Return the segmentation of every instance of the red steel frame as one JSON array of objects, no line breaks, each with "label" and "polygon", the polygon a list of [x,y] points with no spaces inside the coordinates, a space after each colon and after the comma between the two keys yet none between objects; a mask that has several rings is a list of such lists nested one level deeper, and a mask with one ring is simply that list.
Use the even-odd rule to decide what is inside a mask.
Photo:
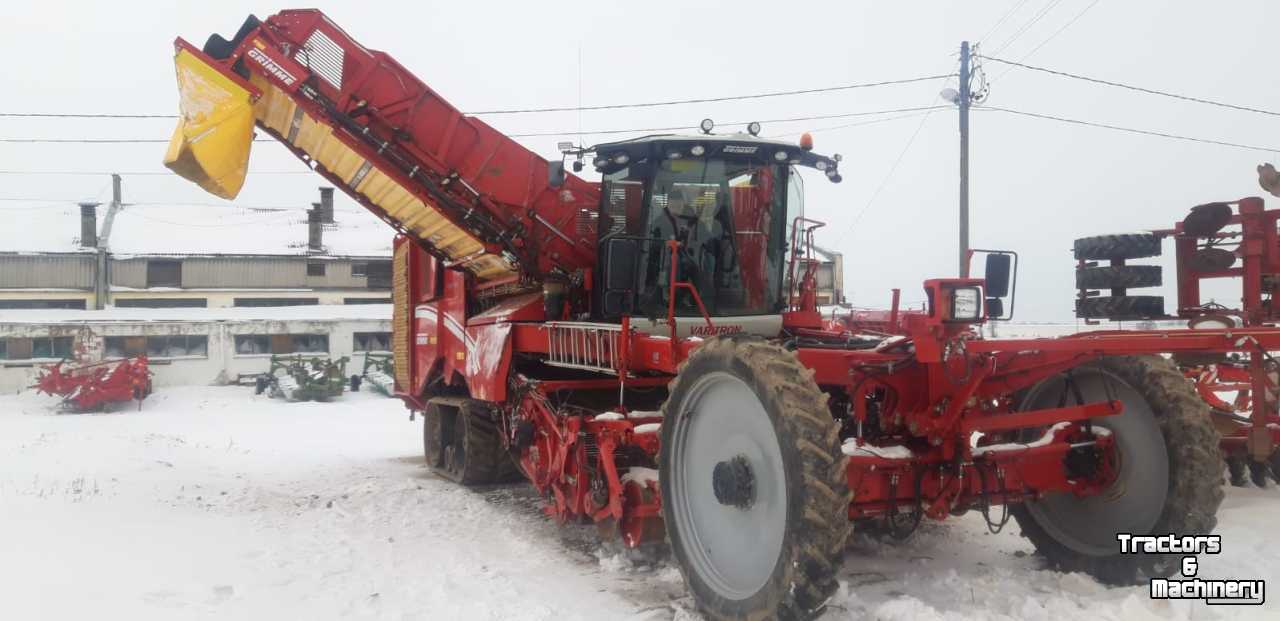
[{"label": "red steel frame", "polygon": [[[1171,229],[1156,231],[1157,235],[1174,239],[1177,281],[1178,317],[1192,319],[1209,315],[1235,317],[1241,325],[1250,327],[1273,326],[1280,322],[1280,310],[1273,302],[1280,280],[1266,281],[1280,276],[1280,210],[1267,210],[1262,198],[1247,197],[1226,205],[1236,206],[1236,211],[1222,227],[1239,227],[1231,231],[1215,231],[1211,237],[1215,246],[1230,248],[1238,258],[1238,265],[1215,271],[1197,270],[1193,258],[1206,236],[1189,233],[1184,220]],[[1276,392],[1276,386],[1268,376],[1269,352],[1276,349],[1256,342],[1242,342],[1238,350],[1249,353],[1249,360],[1243,364],[1212,365],[1207,369],[1187,369],[1196,381],[1197,389],[1210,406],[1223,411],[1249,413],[1249,426],[1219,425],[1224,433],[1223,447],[1232,453],[1244,452],[1260,461],[1269,458],[1280,443],[1280,427],[1276,426],[1276,403],[1256,396]],[[1204,304],[1201,298],[1201,280],[1238,277],[1241,282],[1241,308],[1234,309]],[[1215,393],[1227,390],[1245,390],[1256,398],[1238,401],[1227,409]],[[1221,385],[1220,379],[1227,380],[1228,386]]]},{"label": "red steel frame", "polygon": [[[554,269],[583,276],[570,291],[574,317],[589,313],[595,254],[594,233],[576,240],[540,233],[532,245],[521,237],[550,223],[564,229],[584,203],[563,203],[563,192],[598,199],[600,187],[569,175],[562,192],[548,192],[546,162],[475,119],[466,118],[386,54],[362,47],[315,10],[278,13],[249,35],[229,60],[205,60],[228,73],[250,44],[300,77],[286,92],[310,115],[331,127],[345,144],[464,227],[493,235],[492,250],[509,249],[523,273],[520,283],[483,283],[446,264],[431,245],[407,234],[397,236],[395,268],[406,284],[395,300],[406,321],[396,324],[397,343],[406,343],[410,355],[398,372],[397,394],[412,410],[423,410],[434,394],[462,392],[493,407],[528,479],[551,498],[547,512],[564,521],[573,518],[616,523],[628,545],[636,545],[660,531],[660,495],[652,480],[621,472],[615,460],[625,452],[638,452],[652,460],[659,450],[655,414],[630,416],[624,403],[628,390],[664,386],[703,339],[676,336],[673,307],[668,306],[669,335],[639,332],[625,316],[619,324],[565,324],[567,313],[548,318],[541,292],[498,293],[507,284],[537,283]],[[1103,332],[1056,339],[982,340],[972,321],[948,317],[943,301],[955,287],[982,287],[980,279],[935,279],[923,283],[933,307],[917,312],[889,311],[885,331],[902,335],[865,350],[800,344],[795,353],[825,392],[846,397],[847,411],[832,411],[856,425],[867,423],[866,395],[893,394],[878,416],[894,420],[891,444],[909,450],[908,455],[887,455],[873,446],[846,443],[848,484],[856,491],[850,517],[877,515],[924,503],[928,515],[937,519],[964,508],[1011,502],[1056,491],[1088,495],[1108,484],[1108,467],[1087,478],[1072,478],[1062,463],[1065,453],[1079,447],[1096,447],[1109,456],[1110,437],[1093,433],[1088,420],[1120,413],[1120,403],[1103,401],[1032,411],[1017,411],[1014,393],[1103,356],[1181,352],[1261,352],[1280,348],[1280,328],[1251,326],[1242,329]],[[790,269],[800,292],[783,318],[783,333],[838,345],[854,336],[843,327],[823,324],[812,301],[812,269],[799,276],[794,262]],[[338,89],[325,85],[290,57],[318,29],[345,51],[347,80]],[[557,337],[610,343],[588,356],[600,373],[529,375],[527,361],[548,359]],[[975,450],[969,442],[978,431],[996,438],[1019,430],[1047,430],[1041,441]],[[592,391],[619,395],[619,404],[606,412],[564,406],[563,394]],[[1246,237],[1247,256],[1246,277],[1275,262],[1268,249],[1275,235],[1273,218],[1270,238]],[[345,180],[319,168],[321,174],[405,234],[407,230]],[[716,327],[691,284],[677,281],[672,270],[669,299],[681,288],[691,292],[713,335]],[[463,127],[479,139],[461,154],[450,141]],[[521,423],[534,429],[528,445],[515,444]],[[244,63],[244,69],[277,80],[259,64]],[[800,234],[811,244],[814,221]],[[505,169],[488,164],[496,157],[511,166]],[[808,248],[793,247],[798,263]],[[290,145],[304,161],[311,156]],[[1262,217],[1242,209],[1242,218]],[[1255,368],[1254,387],[1263,379]]]},{"label": "red steel frame", "polygon": [[64,402],[79,412],[89,411],[109,403],[117,403],[137,399],[140,403],[150,392],[151,383],[147,357],[143,355],[134,358],[104,361],[90,364],[80,364],[73,362],[70,367],[64,366],[65,360],[43,368],[34,386],[37,391],[62,398]]}]

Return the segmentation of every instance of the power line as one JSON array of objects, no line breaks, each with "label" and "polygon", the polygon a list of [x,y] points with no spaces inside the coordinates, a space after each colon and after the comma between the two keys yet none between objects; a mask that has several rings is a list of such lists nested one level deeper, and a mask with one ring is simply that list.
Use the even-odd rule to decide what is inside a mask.
[{"label": "power line", "polygon": [[[924,112],[915,112],[902,115],[844,124],[814,128],[806,131],[809,133],[832,131],[849,128],[876,124],[917,117],[930,114],[938,108],[932,108],[928,111]],[[772,135],[767,137],[775,139],[785,138],[802,135],[804,131]]]},{"label": "power line", "polygon": [[582,111],[613,110],[704,103],[710,103],[778,97],[839,91],[883,86],[907,84],[938,79],[948,75],[935,75],[876,82],[852,84],[818,88],[768,92],[744,95],[676,100],[654,102],[604,105],[493,110],[470,112],[465,114],[482,115]]},{"label": "power line", "polygon": [[[673,126],[619,129],[552,131],[516,133],[505,134],[512,138],[561,136],[604,135],[690,130],[697,129],[697,125]],[[760,123],[783,123],[800,122],[927,111],[943,108],[948,106],[921,106],[868,111],[759,120]],[[0,138],[0,143],[97,144],[160,143],[169,143],[167,139],[71,139],[49,138]],[[735,121],[724,124],[726,126],[745,125],[751,121]],[[273,142],[267,139],[255,139],[255,142]],[[948,78],[948,74],[936,78]]]},{"label": "power line", "polygon": [[176,119],[178,115],[170,114],[129,114],[107,113],[37,113],[15,112],[0,112],[0,117],[9,118],[86,118],[109,119]]},{"label": "power line", "polygon": [[[591,106],[547,107],[537,108],[484,110],[463,113],[473,115],[497,115],[508,114],[611,110],[628,109],[746,100],[832,92],[895,85],[902,85],[931,80],[947,76],[922,76],[912,78],[840,85],[816,88],[765,92],[740,95],[634,103],[610,104]],[[176,119],[177,115],[169,114],[67,113],[0,112],[0,118],[85,118],[108,119]],[[571,131],[560,134],[570,135]]]},{"label": "power line", "polygon": [[999,53],[1008,47],[1018,39],[1029,29],[1042,19],[1059,4],[1063,0],[1050,0],[1044,8],[1036,14],[1008,39],[1004,41],[994,53]]},{"label": "power line", "polygon": [[1095,122],[1004,108],[987,106],[973,109],[1002,112],[1022,116],[1079,125],[1112,130],[1135,134],[1222,146],[1273,153],[1280,153],[1280,148],[1263,147],[1210,139],[1119,126]]},{"label": "power line", "polygon": [[1027,0],[1018,0],[1018,2],[1005,12],[993,26],[984,34],[978,40],[978,42],[986,41],[993,33],[1024,5],[1029,1]]},{"label": "power line", "polygon": [[1123,89],[1154,95],[1241,111],[1251,112],[1273,116],[1280,116],[1280,112],[1210,100],[1111,81],[1081,75],[1027,64],[989,56],[983,56],[984,59],[1010,66],[1022,68],[1058,76],[1090,82]]},{"label": "power line", "polygon": [[[931,110],[924,113],[919,123],[907,141],[888,171],[867,202],[855,216],[848,229],[851,234],[864,215],[872,206],[893,177],[907,154],[922,131],[928,120],[938,107],[934,106]],[[951,77],[958,75],[954,73],[946,76],[942,83],[943,87],[950,82]],[[940,106],[944,108],[951,106]]]},{"label": "power line", "polygon": [[[44,175],[67,176],[101,176],[115,174],[126,176],[152,176],[175,177],[174,173],[166,171],[69,171],[47,170],[32,171],[12,170],[0,170],[0,175],[20,175],[27,176]],[[248,175],[312,175],[315,171],[249,171]]]},{"label": "power line", "polygon": [[[1093,0],[1090,4],[1085,7],[1056,31],[1021,57],[1019,60],[1024,61],[1032,56],[1039,50],[1075,23],[1080,19],[1100,2],[1100,0]],[[1005,73],[1006,73],[1013,68],[1008,68]],[[1003,72],[1000,77],[1003,77]]]}]

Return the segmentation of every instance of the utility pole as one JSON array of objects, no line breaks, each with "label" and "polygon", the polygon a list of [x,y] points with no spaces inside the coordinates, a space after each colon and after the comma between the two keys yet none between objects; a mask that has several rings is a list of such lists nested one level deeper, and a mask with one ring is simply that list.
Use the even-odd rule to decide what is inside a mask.
[{"label": "utility pole", "polygon": [[95,309],[104,309],[109,290],[109,262],[108,258],[110,238],[114,220],[116,215],[122,207],[122,181],[119,174],[112,174],[112,200],[103,221],[101,233],[98,235],[94,289],[95,295]]},{"label": "utility pole", "polygon": [[971,101],[970,84],[971,59],[969,41],[962,41],[960,52],[959,93],[957,104],[959,108],[960,154],[959,239],[959,276],[966,279],[969,275],[969,262],[968,258],[969,244],[969,113]]}]

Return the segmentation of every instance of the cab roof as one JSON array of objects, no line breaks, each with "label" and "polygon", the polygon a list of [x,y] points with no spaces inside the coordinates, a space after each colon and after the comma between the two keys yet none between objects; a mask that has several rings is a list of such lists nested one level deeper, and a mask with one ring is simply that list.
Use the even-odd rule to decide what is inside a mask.
[{"label": "cab roof", "polygon": [[813,168],[824,172],[832,181],[839,181],[838,165],[840,156],[828,157],[801,148],[798,144],[741,133],[729,134],[707,134],[699,135],[665,134],[649,135],[627,140],[598,144],[588,150],[596,153],[593,163],[598,172],[608,174],[624,168],[631,163],[651,157],[669,158],[678,153],[680,158],[725,157],[756,160],[762,163],[785,163]]}]

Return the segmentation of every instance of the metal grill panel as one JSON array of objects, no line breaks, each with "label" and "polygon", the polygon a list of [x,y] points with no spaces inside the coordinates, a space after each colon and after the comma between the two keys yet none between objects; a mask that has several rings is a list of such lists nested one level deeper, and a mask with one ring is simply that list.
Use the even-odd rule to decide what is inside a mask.
[{"label": "metal grill panel", "polygon": [[544,327],[548,332],[548,354],[547,363],[556,366],[616,374],[620,364],[620,348],[621,326],[612,324],[600,324],[580,322],[548,322]]}]

